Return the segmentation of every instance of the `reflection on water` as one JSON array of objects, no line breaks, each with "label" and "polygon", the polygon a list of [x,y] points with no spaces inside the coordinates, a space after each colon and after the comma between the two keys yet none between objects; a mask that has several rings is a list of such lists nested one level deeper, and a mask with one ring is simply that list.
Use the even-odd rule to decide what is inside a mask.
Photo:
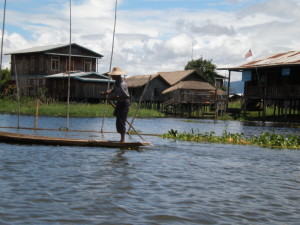
[{"label": "reflection on water", "polygon": [[[241,146],[173,141],[153,136],[144,137],[154,145],[137,150],[130,150],[81,147],[15,145],[0,143],[0,224],[172,224],[299,224],[300,199],[299,195],[300,187],[300,151],[282,151],[250,146]],[[136,128],[145,133],[164,133],[171,129],[184,130],[198,129],[204,132],[221,133],[225,131],[249,134],[273,131],[288,134],[299,134],[299,128],[290,128],[270,126],[256,126],[233,121],[199,121],[192,123],[177,119],[136,119]],[[38,130],[39,135],[61,136],[66,134],[74,138],[89,138],[120,139],[117,133],[100,133],[44,131]],[[71,119],[71,129],[91,130],[98,131],[101,126],[101,120],[90,118],[80,119]],[[40,118],[38,127],[58,129],[65,120],[58,118]],[[0,116],[0,126],[14,126],[16,121],[14,116]],[[114,119],[108,119],[105,124],[105,130],[114,131]],[[31,126],[32,117],[21,117],[21,126]],[[129,140],[139,140],[138,136],[131,136]],[[34,133],[30,129],[21,132]]]}]

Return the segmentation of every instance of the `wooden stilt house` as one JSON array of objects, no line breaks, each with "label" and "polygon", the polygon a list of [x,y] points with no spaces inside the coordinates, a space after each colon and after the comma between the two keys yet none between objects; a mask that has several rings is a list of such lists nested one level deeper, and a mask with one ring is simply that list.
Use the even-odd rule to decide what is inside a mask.
[{"label": "wooden stilt house", "polygon": [[300,114],[300,51],[290,51],[286,52],[275,54],[248,62],[240,66],[228,68],[220,68],[218,69],[229,70],[229,76],[232,71],[242,72],[242,79],[244,82],[244,98],[245,102],[244,106],[244,110],[252,110],[261,111],[264,119],[266,115],[266,108],[269,106],[273,106],[273,116],[280,118],[287,118],[287,115],[296,116],[299,120]]},{"label": "wooden stilt house", "polygon": [[61,73],[65,73],[67,71],[76,71],[95,72],[97,71],[98,59],[104,56],[77,44],[73,43],[71,46],[71,68],[69,68],[69,57],[70,45],[68,44],[51,45],[45,46],[40,46],[8,53],[5,55],[11,55],[11,68],[12,80],[15,81],[17,76],[18,78],[19,87],[22,95],[34,95],[39,88],[44,89],[45,87],[45,76]]},{"label": "wooden stilt house", "polygon": [[[224,92],[220,93],[220,91],[216,92],[216,88],[211,85],[195,70],[182,70],[184,71],[164,72],[159,72],[153,75],[130,76],[126,79],[133,101],[137,101],[143,96],[143,100],[148,102],[162,104],[163,108],[173,112],[176,107],[176,112],[180,113],[186,109],[184,109],[188,104],[191,110],[191,105],[199,107],[214,104],[216,97],[214,96],[223,94]],[[144,96],[143,95],[144,90],[146,90]],[[144,87],[149,83],[147,88]]]},{"label": "wooden stilt house", "polygon": [[131,76],[125,79],[130,93],[132,102],[137,102],[141,101],[142,103],[143,104],[152,107],[154,103],[159,108],[161,103],[164,102],[164,97],[161,93],[170,86],[159,74],[155,74],[151,75],[147,75]]}]

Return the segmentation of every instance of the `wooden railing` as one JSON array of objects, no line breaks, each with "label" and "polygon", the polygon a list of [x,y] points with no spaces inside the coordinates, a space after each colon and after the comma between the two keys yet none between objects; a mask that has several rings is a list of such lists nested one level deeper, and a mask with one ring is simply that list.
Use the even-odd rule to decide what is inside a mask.
[{"label": "wooden railing", "polygon": [[200,103],[211,103],[212,101],[211,96],[208,94],[189,94],[183,93],[185,94],[181,94],[180,98],[180,102],[183,103],[191,103],[195,104]]},{"label": "wooden railing", "polygon": [[281,85],[283,86],[278,86],[260,87],[262,88],[255,86],[245,87],[244,96],[247,97],[258,97],[270,99],[280,98],[291,98],[295,99],[296,98],[300,98],[300,85]]},{"label": "wooden railing", "polygon": [[210,104],[214,103],[215,99],[211,95],[207,94],[191,94],[183,93],[178,97],[172,97],[165,101],[164,104],[165,106],[170,105],[183,104],[187,103],[196,104]]}]

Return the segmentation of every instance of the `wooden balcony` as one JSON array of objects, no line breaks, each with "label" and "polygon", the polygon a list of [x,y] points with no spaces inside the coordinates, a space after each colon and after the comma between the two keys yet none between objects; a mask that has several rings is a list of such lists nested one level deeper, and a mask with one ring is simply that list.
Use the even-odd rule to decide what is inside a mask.
[{"label": "wooden balcony", "polygon": [[300,85],[283,85],[279,86],[275,86],[263,87],[260,88],[256,86],[245,87],[244,96],[247,98],[251,98],[256,99],[260,98],[269,99],[300,99]]}]

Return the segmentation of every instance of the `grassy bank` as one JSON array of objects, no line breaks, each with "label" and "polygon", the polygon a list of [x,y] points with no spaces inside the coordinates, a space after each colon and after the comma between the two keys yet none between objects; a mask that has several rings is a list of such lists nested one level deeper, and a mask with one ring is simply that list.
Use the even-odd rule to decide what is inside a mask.
[{"label": "grassy bank", "polygon": [[[77,103],[70,103],[70,117],[102,117],[105,109],[105,104]],[[55,102],[47,103],[43,102],[38,105],[38,111],[40,116],[66,116],[67,108],[66,103]],[[0,113],[18,114],[18,101],[8,98],[0,98]],[[36,111],[36,100],[32,98],[21,98],[20,103],[20,113],[23,115],[35,115]],[[137,117],[144,118],[159,118],[164,117],[164,114],[152,109],[139,109]],[[107,105],[106,110],[106,117],[113,117],[113,113],[114,109],[111,105]],[[130,106],[129,116],[133,116],[135,113],[137,105],[133,103],[131,107]]]},{"label": "grassy bank", "polygon": [[253,145],[270,148],[287,149],[300,149],[300,138],[295,135],[283,136],[282,134],[268,133],[270,132],[264,133],[259,134],[261,135],[250,137],[246,137],[241,134],[237,134],[225,132],[222,135],[218,136],[213,132],[205,132],[207,133],[195,132],[193,129],[190,133],[184,132],[179,132],[176,130],[171,129],[168,133],[162,135],[163,138],[168,138],[176,140],[185,141],[201,142],[212,143],[233,144],[242,145]]}]

